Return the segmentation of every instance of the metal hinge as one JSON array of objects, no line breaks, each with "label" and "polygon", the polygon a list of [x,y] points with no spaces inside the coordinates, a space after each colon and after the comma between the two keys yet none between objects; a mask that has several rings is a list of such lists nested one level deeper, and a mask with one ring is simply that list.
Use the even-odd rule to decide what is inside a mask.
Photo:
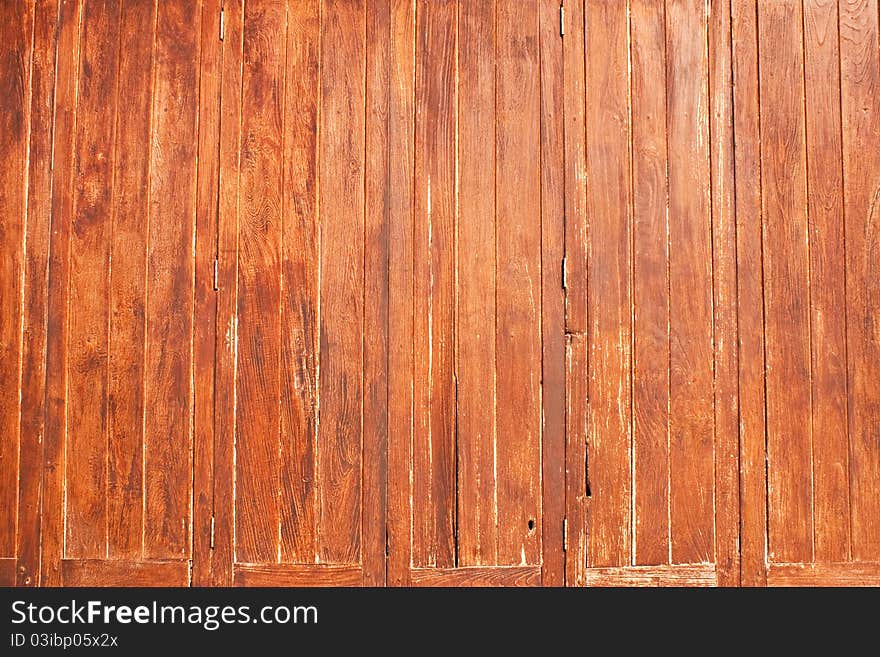
[{"label": "metal hinge", "polygon": [[219,291],[219,265],[218,260],[216,257],[214,261],[213,284],[214,291]]},{"label": "metal hinge", "polygon": [[564,6],[560,6],[560,36],[563,37],[564,35]]},{"label": "metal hinge", "polygon": [[568,544],[568,540],[567,538],[568,534],[567,525],[567,518],[563,518],[563,526],[562,524],[563,532],[562,540],[563,542],[563,551],[567,551]]},{"label": "metal hinge", "polygon": [[563,257],[561,265],[561,272],[562,288],[567,290],[567,257]]},{"label": "metal hinge", "polygon": [[219,40],[223,42],[225,35],[225,12],[222,7],[220,12],[219,35]]},{"label": "metal hinge", "polygon": [[211,523],[210,545],[210,549],[214,550],[215,544],[215,520],[212,514]]}]

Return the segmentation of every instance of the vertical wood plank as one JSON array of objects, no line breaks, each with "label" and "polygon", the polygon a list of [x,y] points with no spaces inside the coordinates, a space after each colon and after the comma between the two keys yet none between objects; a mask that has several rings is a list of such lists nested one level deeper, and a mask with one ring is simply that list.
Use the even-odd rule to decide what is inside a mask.
[{"label": "vertical wood plank", "polygon": [[830,0],[805,0],[804,5],[804,40],[808,215],[810,244],[812,380],[814,535],[816,561],[848,561],[850,554],[849,447],[847,421],[846,335],[846,305],[843,209],[838,23],[837,3]]},{"label": "vertical wood plank", "polygon": [[848,388],[852,531],[852,556],[854,560],[877,560],[880,556],[880,452],[880,387],[876,384],[880,373],[880,280],[876,270],[880,257],[880,55],[878,51],[878,0],[846,0],[840,3],[841,73],[844,181],[847,304]]},{"label": "vertical wood plank", "polygon": [[542,341],[542,525],[541,529],[542,569],[541,585],[546,586],[564,586],[564,553],[562,549],[563,520],[565,513],[565,318],[564,294],[556,264],[562,261],[564,253],[564,196],[563,93],[563,45],[559,30],[559,10],[557,0],[542,0],[539,6],[541,73],[541,201],[542,307],[541,311]]},{"label": "vertical wood plank", "polygon": [[631,230],[628,51],[628,9],[625,3],[588,2],[586,6],[586,141],[587,175],[592,184],[587,186],[587,224],[589,263],[588,315],[589,319],[588,376],[589,421],[588,428],[590,507],[590,527],[587,550],[589,566],[618,566],[631,564],[631,370],[631,329],[630,250]]},{"label": "vertical wood plank", "polygon": [[241,179],[238,243],[238,327],[236,469],[236,560],[257,563],[278,562],[280,521],[278,500],[279,446],[279,377],[281,304],[280,291],[281,206],[285,36],[286,21],[284,4],[277,0],[257,1],[244,4],[244,47],[242,76]]},{"label": "vertical wood plank", "polygon": [[694,563],[714,560],[713,511],[714,472],[713,453],[713,396],[712,252],[710,221],[709,123],[706,3],[702,0],[671,0],[666,7],[668,169],[669,175],[670,345],[670,523],[672,563]]},{"label": "vertical wood plank", "polygon": [[809,264],[806,195],[806,162],[804,124],[802,25],[800,2],[761,1],[759,5],[759,44],[763,189],[764,245],[766,321],[768,504],[769,561],[807,562],[812,560],[811,417],[810,385]]},{"label": "vertical wood plank", "polygon": [[368,0],[367,8],[366,57],[367,74],[366,83],[365,187],[364,302],[364,380],[363,499],[363,581],[365,586],[384,585],[385,573],[388,375],[387,367],[389,294],[388,281],[388,198],[386,194],[388,182],[388,90],[390,82],[389,34],[391,17],[389,0]]},{"label": "vertical wood plank", "polygon": [[233,580],[235,506],[234,497],[235,483],[236,383],[237,377],[238,323],[236,312],[238,301],[238,233],[241,139],[241,76],[243,53],[243,1],[224,3],[225,36],[223,46],[220,119],[219,168],[218,248],[217,337],[215,351],[216,382],[215,393],[214,473],[213,479],[214,499],[214,549],[211,555],[210,586],[232,586]]},{"label": "vertical wood plank", "polygon": [[86,3],[82,17],[82,50],[78,94],[78,119],[75,135],[74,214],[72,218],[70,252],[70,306],[76,310],[69,315],[68,392],[69,396],[67,440],[65,557],[74,558],[105,558],[107,551],[107,431],[108,328],[111,230],[107,218],[111,212],[116,100],[117,41],[119,14],[118,2],[107,0]]},{"label": "vertical wood plank", "polygon": [[496,350],[498,363],[502,364],[497,383],[497,435],[498,563],[506,565],[540,564],[541,488],[541,233],[539,218],[541,214],[540,69],[538,6],[536,2],[523,3],[502,3],[497,10],[497,115],[496,150],[497,242],[496,246],[497,306]]},{"label": "vertical wood plank", "polygon": [[28,173],[26,243],[23,305],[20,442],[19,453],[18,502],[15,583],[22,586],[39,585],[43,447],[45,443],[44,422],[46,379],[45,361],[47,338],[48,263],[50,246],[52,171],[52,149],[55,85],[56,34],[58,13],[57,1],[41,0],[33,6],[33,57],[31,70],[30,129]]},{"label": "vertical wood plank", "polygon": [[340,564],[358,562],[361,546],[361,529],[363,386],[364,185],[365,97],[365,0],[326,0],[322,19],[321,50],[322,81],[321,94],[322,119],[319,140],[320,287],[321,303],[319,396],[321,405],[318,441],[318,474],[320,501],[318,524],[319,561]]},{"label": "vertical wood plank", "polygon": [[55,104],[54,109],[52,210],[50,245],[47,332],[46,378],[46,418],[43,460],[43,494],[41,514],[41,543],[40,584],[45,587],[62,585],[61,569],[64,541],[64,486],[66,434],[69,271],[69,246],[73,211],[74,141],[77,113],[76,93],[79,75],[81,3],[77,0],[63,0],[59,6],[57,42]]},{"label": "vertical wood plank", "polygon": [[730,0],[721,0],[712,5],[709,22],[709,60],[710,108],[712,252],[714,330],[714,364],[715,386],[714,392],[715,450],[714,476],[715,499],[715,551],[716,573],[719,586],[735,586],[739,584],[739,487],[738,390],[736,234],[734,168],[731,26]]},{"label": "vertical wood plank", "polygon": [[389,295],[388,486],[388,563],[387,584],[397,586],[410,583],[412,514],[413,420],[413,379],[414,357],[413,349],[414,303],[413,289],[414,151],[415,45],[415,0],[392,0],[390,45],[391,57],[388,136],[389,142],[389,289],[394,293]]},{"label": "vertical wood plank", "polygon": [[732,19],[735,162],[736,191],[737,289],[739,365],[740,515],[741,584],[749,586],[761,586],[766,583],[765,562],[766,525],[765,398],[762,215],[757,30],[757,3],[733,2],[731,9]]},{"label": "vertical wood plank", "polygon": [[281,562],[314,563],[317,552],[315,515],[316,511],[315,448],[317,410],[318,292],[317,141],[318,128],[320,4],[317,0],[305,2],[287,0],[287,51],[285,75],[285,106],[282,271],[283,276],[281,330],[281,435],[280,470]]},{"label": "vertical wood plank", "polygon": [[113,264],[110,291],[110,323],[108,411],[108,558],[137,558],[141,556],[143,525],[143,449],[146,241],[151,140],[152,69],[156,19],[156,3],[122,4],[119,41],[119,97],[123,99],[118,108],[116,132],[111,260]]},{"label": "vertical wood plank", "polygon": [[[566,586],[586,586],[588,532],[586,523],[592,520],[590,503],[591,499],[587,470],[590,460],[590,454],[586,452],[589,418],[587,395],[589,390],[588,361],[588,336],[583,333],[571,333],[566,335],[566,451],[566,473],[567,527],[563,534],[566,541]],[[572,454],[575,445],[581,447],[579,452]]]},{"label": "vertical wood plank", "polygon": [[632,85],[633,267],[633,454],[635,487],[634,494],[634,565],[666,564],[669,560],[669,451],[669,302],[668,259],[666,117],[665,96],[656,90],[666,88],[665,38],[664,5],[646,0],[634,0],[631,7]]},{"label": "vertical wood plank", "polygon": [[200,17],[196,3],[179,0],[158,3],[152,118],[153,139],[151,157],[146,279],[146,320],[144,470],[144,558],[179,557],[189,555],[192,463],[192,321],[194,274],[193,248],[195,225],[199,41]]},{"label": "vertical wood plank", "polygon": [[495,1],[460,4],[457,29],[459,36],[458,75],[459,79],[458,136],[459,183],[458,274],[458,390],[457,399],[458,517],[459,565],[466,566],[496,564],[498,515],[496,489],[496,331],[496,299],[495,126]]},{"label": "vertical wood plank", "polygon": [[198,586],[210,585],[212,546],[211,540],[213,508],[215,388],[215,346],[217,338],[217,294],[214,277],[214,265],[217,254],[221,66],[223,45],[219,38],[220,0],[204,0],[201,11],[201,46],[199,72],[199,118],[196,217],[195,294],[193,337],[194,404],[193,487],[193,541],[192,584]]},{"label": "vertical wood plank", "polygon": [[455,81],[456,29],[456,2],[449,0],[420,0],[417,4],[417,20],[414,250],[413,255],[415,312],[416,320],[414,341],[415,367],[415,434],[413,444],[413,562],[415,566],[451,567],[455,565],[455,460],[454,285],[456,208],[455,153],[457,91]]}]

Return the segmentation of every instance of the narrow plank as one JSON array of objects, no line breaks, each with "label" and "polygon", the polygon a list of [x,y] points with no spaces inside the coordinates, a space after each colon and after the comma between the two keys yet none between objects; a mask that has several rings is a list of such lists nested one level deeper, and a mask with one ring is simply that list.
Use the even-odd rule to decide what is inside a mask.
[{"label": "narrow plank", "polygon": [[414,365],[413,342],[413,297],[414,138],[415,58],[415,0],[392,0],[390,37],[389,142],[388,200],[389,206],[389,289],[393,291],[389,298],[389,349],[388,430],[388,533],[387,584],[400,586],[409,584],[411,559],[412,491],[410,475],[413,464],[413,371]]},{"label": "narrow plank", "polygon": [[319,394],[321,406],[317,478],[319,482],[318,549],[321,563],[357,563],[361,550],[361,456],[363,417],[364,166],[365,118],[365,1],[326,0],[322,19],[321,48],[322,85],[321,90],[322,121],[319,142],[319,210],[321,237],[320,256],[321,340]]},{"label": "narrow plank", "polygon": [[363,576],[361,568],[357,566],[309,566],[281,563],[279,564],[235,564],[234,573],[235,586],[266,587],[356,587],[363,585]]},{"label": "narrow plank", "polygon": [[192,253],[195,225],[198,89],[200,18],[195,4],[177,0],[158,3],[152,118],[153,142],[151,155],[146,280],[146,318],[144,470],[144,556],[148,558],[168,558],[188,555],[190,539],[192,459],[192,413],[191,400],[194,263]]},{"label": "narrow plank", "polygon": [[709,21],[709,80],[710,108],[712,251],[714,335],[714,394],[715,452],[714,456],[715,520],[715,560],[719,586],[735,586],[739,585],[739,439],[737,316],[736,223],[735,209],[734,158],[731,20],[730,0],[720,0],[712,6]]},{"label": "narrow plank", "polygon": [[587,586],[612,587],[713,587],[718,585],[715,564],[683,564],[681,565],[647,566],[621,567],[617,568],[588,568],[587,575]]},{"label": "narrow plank", "polygon": [[220,115],[220,101],[222,42],[218,39],[220,15],[220,0],[208,0],[202,3],[199,78],[199,133],[196,211],[196,235],[193,355],[193,442],[193,496],[192,579],[194,586],[210,585],[212,549],[211,535],[214,500],[215,348],[217,337],[217,292],[215,288],[214,269],[217,253]]},{"label": "narrow plank", "polygon": [[52,148],[55,83],[56,34],[58,14],[57,2],[53,0],[40,0],[34,4],[33,57],[31,75],[30,128],[26,239],[25,268],[24,275],[22,363],[26,363],[21,372],[21,403],[17,531],[15,551],[18,561],[14,583],[25,586],[35,586],[39,584],[42,484],[41,475],[44,443],[46,374],[48,271],[51,220]]},{"label": "narrow plank", "polygon": [[238,222],[238,299],[237,314],[239,338],[236,387],[237,401],[235,497],[236,559],[251,562],[274,562],[279,560],[280,513],[279,508],[280,372],[279,368],[281,340],[280,254],[282,229],[282,170],[285,39],[285,5],[279,0],[244,4],[244,44],[243,48],[240,203]]},{"label": "narrow plank", "polygon": [[11,587],[16,585],[16,559],[11,557],[7,558],[0,558],[0,586],[7,587]]},{"label": "narrow plank", "polygon": [[764,243],[766,322],[768,505],[768,557],[769,561],[808,562],[813,558],[810,368],[809,295],[810,290],[806,195],[806,164],[803,98],[803,59],[800,2],[759,2],[759,47],[762,150]]},{"label": "narrow plank", "polygon": [[586,302],[587,297],[586,214],[585,81],[584,37],[586,33],[583,0],[570,0],[565,5],[564,19],[566,35],[563,39],[563,103],[565,179],[565,296],[566,362],[565,406],[566,476],[565,511],[567,522],[568,545],[565,557],[566,585],[583,586],[586,563],[586,507],[588,484],[586,477],[587,445],[587,350],[585,332],[587,327]]},{"label": "narrow plank", "polygon": [[880,344],[878,323],[880,315],[880,285],[875,266],[880,259],[880,114],[880,55],[878,51],[878,4],[876,0],[848,1],[840,4],[841,93],[842,110],[846,262],[847,367],[850,453],[850,478],[852,526],[852,558],[856,560],[880,560],[880,488],[875,484],[880,478],[880,388],[876,385],[880,370]]},{"label": "narrow plank", "polygon": [[287,51],[285,77],[285,113],[282,257],[281,380],[280,514],[281,518],[280,561],[285,562],[314,563],[317,552],[316,539],[316,494],[315,471],[317,417],[318,287],[317,142],[318,127],[320,4],[317,0],[287,3]]},{"label": "narrow plank", "polygon": [[28,191],[31,81],[33,34],[33,2],[17,2],[0,16],[0,67],[0,108],[0,151],[4,156],[4,163],[0,171],[0,286],[0,381],[0,513],[0,557],[15,557],[19,471],[20,387],[21,383],[23,274],[26,266],[24,250],[28,219],[27,197]]},{"label": "narrow plank", "polygon": [[67,587],[181,587],[189,585],[189,562],[184,560],[154,561],[102,560],[76,560],[64,559],[62,563],[63,585]]},{"label": "narrow plank", "polygon": [[110,288],[110,326],[108,400],[108,472],[107,489],[108,511],[108,558],[134,559],[142,555],[143,513],[143,493],[142,470],[144,399],[145,300],[146,244],[151,141],[150,116],[152,93],[152,60],[156,20],[156,7],[152,2],[123,6],[120,18],[118,95],[125,100],[119,104],[116,129],[116,157],[114,163],[114,192],[112,208],[112,229],[111,260],[113,264]]},{"label": "narrow plank", "polygon": [[541,199],[542,307],[541,311],[542,341],[542,533],[541,586],[564,586],[563,520],[565,515],[565,303],[559,272],[554,263],[560,263],[564,254],[564,202],[563,46],[559,34],[558,3],[554,0],[542,0],[539,6],[541,69]]},{"label": "narrow plank", "polygon": [[805,0],[804,5],[804,39],[808,214],[809,224],[811,299],[810,311],[812,387],[814,531],[815,560],[820,561],[846,561],[851,552],[849,482],[849,445],[847,429],[846,306],[843,206],[838,25],[837,3],[829,0]]},{"label": "narrow plank", "polygon": [[56,80],[54,112],[53,172],[47,322],[45,429],[43,449],[40,584],[44,586],[61,586],[61,561],[64,542],[64,476],[66,464],[67,347],[70,232],[73,212],[74,138],[77,113],[76,92],[79,78],[81,5],[78,1],[62,3],[59,7],[57,34]]},{"label": "narrow plank", "polygon": [[497,529],[498,519],[495,458],[496,446],[496,299],[495,125],[495,2],[460,4],[458,21],[459,48],[458,53],[459,104],[458,113],[458,157],[459,185],[457,337],[458,360],[457,379],[458,536],[459,566],[474,566],[498,563]]},{"label": "narrow plank", "polygon": [[456,92],[455,76],[456,32],[455,27],[456,3],[450,0],[418,0],[417,12],[415,175],[414,264],[414,297],[416,321],[413,351],[418,357],[415,362],[415,433],[413,443],[413,563],[418,566],[450,567],[455,565],[455,475],[454,286],[456,210],[455,149]]},{"label": "narrow plank", "polygon": [[362,501],[363,505],[363,581],[365,586],[382,586],[385,580],[386,494],[387,469],[388,395],[388,316],[390,291],[388,285],[389,248],[388,241],[389,206],[386,191],[388,183],[388,88],[390,81],[389,35],[391,15],[389,0],[367,0],[366,59],[365,211],[364,276],[364,356],[363,483]]},{"label": "narrow plank", "polygon": [[827,586],[836,587],[848,586],[861,587],[880,587],[880,563],[864,562],[860,563],[848,562],[838,562],[836,563],[790,564],[770,564],[768,570],[768,585],[778,587],[792,586],[805,587],[823,587]]},{"label": "narrow plank", "polygon": [[665,96],[656,92],[666,87],[664,6],[647,0],[635,0],[631,7],[631,59],[633,230],[633,390],[634,564],[664,564],[669,562],[669,381],[669,299],[668,260],[666,110]]},{"label": "narrow plank", "polygon": [[712,251],[710,219],[710,194],[707,34],[707,4],[701,0],[673,0],[666,7],[668,171],[669,175],[670,364],[670,517],[671,563],[692,563],[714,560],[713,504],[714,479],[713,446],[713,368]]},{"label": "narrow plank", "polygon": [[108,329],[111,229],[106,217],[110,216],[113,191],[112,174],[115,148],[114,129],[116,114],[116,82],[119,10],[118,2],[107,0],[85,4],[82,15],[82,53],[78,93],[78,118],[75,135],[74,212],[71,229],[69,303],[75,310],[69,316],[68,393],[70,398],[67,420],[66,517],[65,556],[73,558],[103,558],[107,552],[107,450]]},{"label": "narrow plank", "polygon": [[587,232],[590,242],[588,309],[589,321],[589,377],[587,397],[590,401],[588,431],[590,503],[590,527],[587,550],[590,566],[618,566],[631,563],[631,388],[631,291],[630,287],[631,241],[630,154],[628,115],[628,21],[626,4],[591,2],[586,5],[586,87],[587,91],[586,134],[587,176],[593,183],[587,187]]},{"label": "narrow plank", "polygon": [[411,574],[413,585],[421,587],[525,587],[541,585],[541,568],[536,566],[505,567],[477,567],[414,569]]},{"label": "narrow plank", "polygon": [[[241,77],[243,50],[242,1],[224,4],[225,34],[222,57],[219,159],[219,190],[217,263],[218,279],[215,360],[215,415],[213,484],[214,542],[207,585],[228,586],[233,585],[234,535],[234,446],[236,429],[235,394],[238,339],[236,308],[238,303],[237,289],[239,186],[241,142]],[[202,582],[201,576],[196,573],[198,583]]]},{"label": "narrow plank", "polygon": [[731,9],[731,25],[733,49],[733,94],[735,147],[737,270],[737,291],[739,366],[740,514],[741,584],[749,586],[760,586],[765,583],[766,531],[765,397],[763,280],[759,102],[756,3],[733,2]]}]

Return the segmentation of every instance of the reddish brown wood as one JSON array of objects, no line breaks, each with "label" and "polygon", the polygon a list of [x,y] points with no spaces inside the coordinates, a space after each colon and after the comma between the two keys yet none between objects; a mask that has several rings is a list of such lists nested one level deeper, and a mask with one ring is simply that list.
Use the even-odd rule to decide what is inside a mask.
[{"label": "reddish brown wood", "polygon": [[664,586],[683,587],[713,587],[719,584],[715,566],[711,564],[687,564],[683,565],[640,566],[612,568],[587,568],[586,579],[588,586],[611,587],[623,587],[646,586],[660,587]]},{"label": "reddish brown wood", "polygon": [[362,570],[356,566],[307,566],[281,563],[265,565],[261,564],[236,564],[235,569],[234,582],[236,586],[289,587],[317,587],[321,586],[340,587],[362,586],[363,580]]},{"label": "reddish brown wood", "polygon": [[189,565],[187,561],[76,560],[64,559],[62,563],[63,585],[67,587],[75,586],[86,587],[92,586],[109,587],[180,587],[189,585]]},{"label": "reddish brown wood", "polygon": [[515,567],[478,567],[414,569],[411,574],[413,586],[452,587],[498,587],[541,586],[541,568],[535,566]]},{"label": "reddish brown wood", "polygon": [[768,575],[767,582],[769,586],[797,586],[818,587],[829,586],[838,587],[842,586],[875,587],[880,586],[880,563],[872,562],[836,562],[838,563],[808,564],[771,564],[768,569]]},{"label": "reddish brown wood", "polygon": [[9,587],[16,585],[16,559],[11,557],[9,558],[0,558],[0,586]]}]

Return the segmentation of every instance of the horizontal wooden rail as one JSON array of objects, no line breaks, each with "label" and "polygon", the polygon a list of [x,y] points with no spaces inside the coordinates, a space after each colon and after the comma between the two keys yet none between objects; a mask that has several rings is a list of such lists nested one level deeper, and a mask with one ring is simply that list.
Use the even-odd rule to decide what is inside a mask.
[{"label": "horizontal wooden rail", "polygon": [[253,564],[237,563],[234,567],[234,584],[238,586],[261,587],[342,587],[361,586],[363,581],[363,571],[360,565],[344,565],[340,566],[328,565],[292,564]]},{"label": "horizontal wooden rail", "polygon": [[670,587],[684,586],[693,587],[710,587],[717,586],[717,576],[714,564],[682,564],[678,565],[634,566],[597,568],[587,568],[586,573],[586,585],[602,587],[637,587],[641,586]]},{"label": "horizontal wooden rail", "polygon": [[838,563],[802,564],[770,564],[768,568],[768,575],[767,582],[769,586],[785,587],[790,586],[880,586],[880,563],[870,562],[842,562]]},{"label": "horizontal wooden rail", "polygon": [[516,567],[493,567],[436,568],[417,568],[411,570],[411,581],[414,586],[427,587],[500,587],[541,586],[541,570],[539,566]]},{"label": "horizontal wooden rail", "polygon": [[79,559],[77,560],[62,560],[62,581],[64,586],[139,587],[180,587],[189,586],[189,560],[133,561]]}]

